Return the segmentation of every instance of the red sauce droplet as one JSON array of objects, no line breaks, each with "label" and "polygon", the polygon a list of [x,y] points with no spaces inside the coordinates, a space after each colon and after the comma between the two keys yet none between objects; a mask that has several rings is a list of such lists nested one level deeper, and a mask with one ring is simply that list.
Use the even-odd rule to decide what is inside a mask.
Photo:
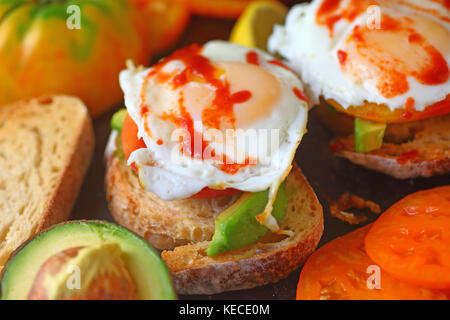
[{"label": "red sauce droplet", "polygon": [[338,50],[337,52],[337,56],[339,61],[341,65],[345,65],[345,63],[347,59],[347,54],[346,52],[342,50]]},{"label": "red sauce droplet", "polygon": [[255,159],[247,157],[245,160],[246,161],[242,164],[236,163],[230,163],[232,164],[226,163],[224,160],[224,163],[220,165],[220,169],[225,172],[229,174],[236,174],[240,169],[250,165],[255,165],[257,161]]},{"label": "red sauce droplet", "polygon": [[267,63],[275,65],[283,68],[294,73],[295,73],[294,71],[283,63],[277,60],[268,60]]},{"label": "red sauce droplet", "polygon": [[231,95],[231,101],[234,103],[242,103],[246,102],[250,99],[252,95],[250,91],[246,90],[244,90],[235,93]]},{"label": "red sauce droplet", "polygon": [[419,155],[419,152],[416,150],[410,150],[412,151],[405,152],[402,154],[397,158],[397,162],[400,164],[405,164],[409,161],[414,159],[415,158]]},{"label": "red sauce droplet", "polygon": [[246,59],[247,63],[256,65],[260,65],[259,61],[259,57],[257,53],[254,51],[248,51],[246,55]]},{"label": "red sauce droplet", "polygon": [[402,115],[403,118],[410,119],[413,115],[414,108],[415,102],[414,98],[410,97],[409,97],[406,102],[405,107],[405,111]]},{"label": "red sauce droplet", "polygon": [[331,152],[336,153],[340,151],[344,148],[343,144],[337,141],[330,143],[329,147],[330,147]]},{"label": "red sauce droplet", "polygon": [[294,87],[293,90],[294,94],[298,97],[297,98],[303,101],[308,102],[308,99],[307,98],[301,90],[296,87]]},{"label": "red sauce droplet", "polygon": [[444,0],[444,6],[448,9],[450,10],[450,0]]}]

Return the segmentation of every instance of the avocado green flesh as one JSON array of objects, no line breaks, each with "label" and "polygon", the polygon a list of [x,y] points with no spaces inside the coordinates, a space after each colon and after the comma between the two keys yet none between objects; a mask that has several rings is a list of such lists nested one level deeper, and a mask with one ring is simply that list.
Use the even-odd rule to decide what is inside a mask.
[{"label": "avocado green flesh", "polygon": [[[254,243],[269,230],[268,228],[261,224],[256,218],[257,215],[263,212],[268,200],[268,190],[260,192],[243,194],[237,201],[218,216],[215,222],[215,232],[210,245],[206,252],[209,256],[213,256],[225,252],[241,248],[247,245]],[[285,182],[279,188],[276,199],[273,206],[272,216],[279,222],[285,217],[287,205],[287,199]]]},{"label": "avocado green flesh", "polygon": [[387,125],[370,121],[363,120],[355,117],[354,125],[355,147],[356,152],[361,153],[369,152],[380,148],[383,143],[383,139]]},{"label": "avocado green flesh", "polygon": [[134,280],[137,291],[137,299],[142,300],[167,300],[176,298],[167,267],[156,251],[143,239],[122,227],[110,223],[96,221],[76,222],[63,224],[46,231],[29,242],[11,259],[5,268],[1,283],[1,300],[26,300],[34,280],[42,264],[49,258],[55,254],[72,247],[96,245],[107,242],[119,243],[121,249],[123,262]]},{"label": "avocado green flesh", "polygon": [[114,113],[114,114],[111,119],[111,128],[120,132],[122,129],[125,119],[127,115],[127,110],[124,108],[123,108]]}]

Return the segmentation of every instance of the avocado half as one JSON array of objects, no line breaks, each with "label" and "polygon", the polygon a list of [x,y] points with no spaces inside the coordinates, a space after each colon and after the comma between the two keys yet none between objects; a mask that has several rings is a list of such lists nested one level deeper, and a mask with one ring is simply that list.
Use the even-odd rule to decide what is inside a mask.
[{"label": "avocado half", "polygon": [[72,221],[54,226],[28,241],[14,253],[2,272],[0,296],[2,300],[25,300],[42,265],[52,256],[69,248],[94,246],[106,243],[115,243],[119,245],[122,252],[122,259],[136,285],[136,295],[138,300],[168,300],[175,299],[176,295],[172,285],[170,274],[164,262],[157,253],[145,240],[126,229],[117,225],[100,221]]}]

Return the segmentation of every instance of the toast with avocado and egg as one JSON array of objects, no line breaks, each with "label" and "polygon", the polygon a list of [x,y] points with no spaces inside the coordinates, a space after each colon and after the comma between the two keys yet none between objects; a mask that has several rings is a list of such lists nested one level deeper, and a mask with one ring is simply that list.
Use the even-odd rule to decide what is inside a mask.
[{"label": "toast with avocado and egg", "polygon": [[[254,287],[279,280],[298,268],[316,247],[323,231],[323,219],[321,205],[298,167],[292,163],[297,148],[306,129],[308,105],[302,92],[303,86],[295,74],[264,52],[221,41],[212,41],[203,46],[194,45],[178,50],[149,69],[130,67],[120,74],[120,82],[125,94],[126,109],[120,110],[113,116],[111,124],[113,129],[106,152],[107,167],[106,188],[110,209],[116,221],[141,235],[159,249],[165,249],[162,255],[174,277],[177,291],[184,294],[209,294]],[[238,152],[243,152],[240,159],[235,157]]]},{"label": "toast with avocado and egg", "polygon": [[90,163],[94,145],[94,138],[92,124],[86,108],[79,99],[67,96],[49,96],[20,102],[0,108],[0,164],[3,169],[0,178],[0,267],[1,269],[13,250],[26,240],[51,225],[67,219],[74,203],[85,173]]},{"label": "toast with avocado and egg", "polygon": [[[450,172],[450,80],[449,76],[450,52],[447,45],[450,35],[449,8],[436,1],[336,1],[332,7],[329,1],[315,0],[308,4],[298,5],[292,8],[288,15],[285,26],[276,26],[268,44],[270,51],[278,53],[286,59],[291,67],[300,74],[307,87],[308,95],[318,106],[317,114],[338,136],[331,144],[331,148],[336,154],[362,166],[402,179],[418,177],[427,177]],[[380,10],[378,20],[369,14],[376,4]]]}]

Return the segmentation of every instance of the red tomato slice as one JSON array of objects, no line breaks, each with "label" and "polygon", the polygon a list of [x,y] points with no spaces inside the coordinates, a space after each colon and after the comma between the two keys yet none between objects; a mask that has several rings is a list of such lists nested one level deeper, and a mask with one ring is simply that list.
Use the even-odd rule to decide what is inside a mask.
[{"label": "red tomato slice", "polygon": [[[297,290],[297,300],[317,300],[321,299],[336,300],[426,300],[447,299],[446,295],[441,291],[422,288],[414,286],[391,277],[388,273],[380,269],[373,271],[377,266],[367,255],[364,249],[364,239],[371,226],[370,225],[359,229],[345,236],[332,241],[316,251],[309,259],[302,270]],[[373,286],[379,283],[379,289]],[[369,289],[368,284],[371,284],[373,289]]]},{"label": "red tomato slice", "polygon": [[124,155],[127,160],[132,152],[138,149],[143,148],[147,148],[142,138],[140,139],[137,138],[138,134],[138,127],[129,115],[127,114],[126,118],[125,118],[121,133],[121,141]]},{"label": "red tomato slice", "polygon": [[[138,132],[138,127],[129,115],[127,115],[124,121],[121,133],[121,141],[124,155],[127,160],[132,152],[138,149],[143,148],[147,148],[142,138],[140,139],[137,138]],[[195,198],[204,199],[221,197],[228,196],[241,192],[242,191],[230,188],[222,190],[218,190],[212,189],[206,187],[196,194],[190,198]],[[136,172],[137,170],[133,163],[131,166]]]},{"label": "red tomato slice", "polygon": [[450,186],[445,186],[412,194],[399,201],[382,214],[368,234],[365,241],[368,255],[384,269],[393,276],[409,283],[429,288],[444,289],[450,289]]},{"label": "red tomato slice", "polygon": [[242,191],[236,189],[230,188],[229,188],[222,190],[217,190],[206,187],[196,194],[190,197],[192,198],[205,199],[221,197],[230,196],[234,194],[241,193]]}]

